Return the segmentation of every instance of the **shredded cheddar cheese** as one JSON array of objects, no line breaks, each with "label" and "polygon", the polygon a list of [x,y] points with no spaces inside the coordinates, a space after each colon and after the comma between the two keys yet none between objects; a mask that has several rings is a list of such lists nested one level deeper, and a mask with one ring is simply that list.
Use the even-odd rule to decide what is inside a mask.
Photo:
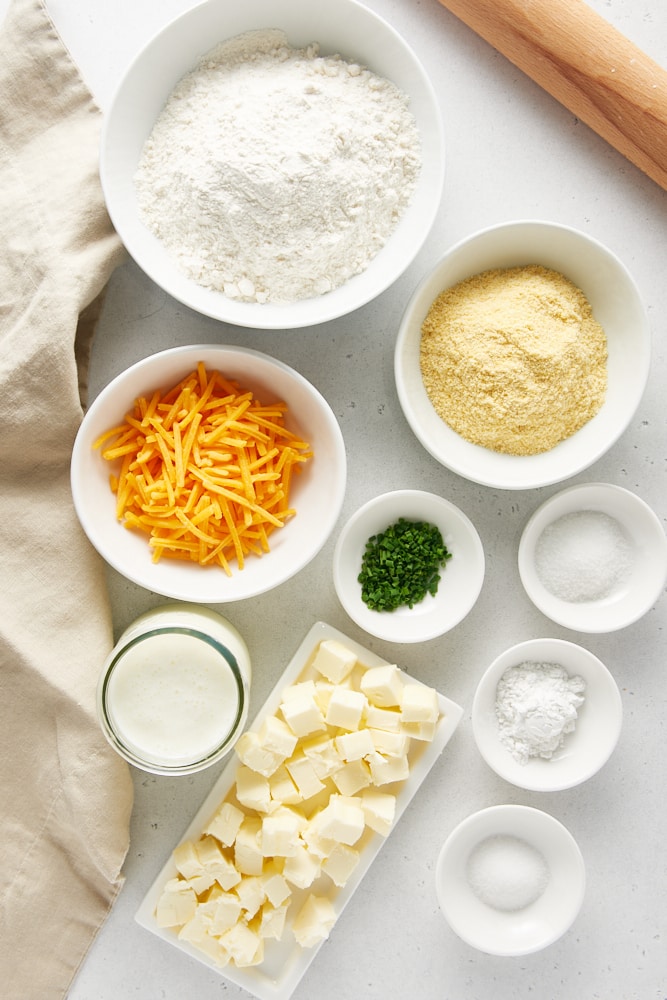
[{"label": "shredded cheddar cheese", "polygon": [[231,576],[231,561],[243,570],[247,555],[259,556],[269,551],[269,535],[297,513],[289,502],[292,472],[300,472],[304,463],[313,456],[309,445],[285,427],[284,419],[289,407],[283,402],[263,405],[252,394],[217,371],[208,373],[203,362],[169,391],[138,398],[123,423],[106,431],[93,443],[104,459],[117,465],[109,480],[116,497],[116,516],[127,528],[147,534],[154,563],[163,557],[219,566]]}]

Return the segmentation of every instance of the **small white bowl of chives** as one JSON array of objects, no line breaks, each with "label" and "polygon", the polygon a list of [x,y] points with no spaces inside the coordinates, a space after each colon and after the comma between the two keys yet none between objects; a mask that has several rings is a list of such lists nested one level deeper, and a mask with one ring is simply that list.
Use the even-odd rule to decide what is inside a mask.
[{"label": "small white bowl of chives", "polygon": [[625,628],[642,618],[659,599],[667,581],[667,539],[659,518],[641,498],[624,488],[609,483],[590,483],[568,487],[550,498],[537,508],[525,526],[519,546],[518,563],[521,580],[527,595],[539,610],[557,624],[581,633],[605,633]]},{"label": "small white bowl of chives", "polygon": [[397,643],[423,642],[448,632],[463,620],[476,603],[484,580],[485,560],[482,543],[472,522],[459,508],[441,496],[420,490],[399,490],[380,495],[370,500],[354,513],[341,531],[335,547],[333,570],[335,588],[341,604],[352,620],[369,634],[384,640]]}]

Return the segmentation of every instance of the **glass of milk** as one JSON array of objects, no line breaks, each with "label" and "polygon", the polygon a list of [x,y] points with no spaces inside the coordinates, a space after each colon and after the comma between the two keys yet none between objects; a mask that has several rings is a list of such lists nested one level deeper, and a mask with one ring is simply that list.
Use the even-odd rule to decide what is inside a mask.
[{"label": "glass of milk", "polygon": [[234,626],[220,615],[200,606],[178,603],[157,608],[141,616],[124,631],[105,662],[98,686],[97,697],[98,714],[104,734],[117,752],[136,767],[152,773],[173,775],[190,773],[204,769],[219,760],[231,749],[243,730],[247,719],[251,673],[250,657],[245,642]]}]

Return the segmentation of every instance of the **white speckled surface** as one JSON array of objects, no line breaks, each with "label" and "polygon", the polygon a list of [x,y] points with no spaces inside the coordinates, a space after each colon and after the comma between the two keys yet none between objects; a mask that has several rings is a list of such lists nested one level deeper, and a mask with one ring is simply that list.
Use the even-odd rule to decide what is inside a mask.
[{"label": "white speckled surface", "polygon": [[[641,622],[613,635],[579,635],[553,625],[530,604],[520,584],[517,566],[518,539],[529,515],[557,486],[529,492],[500,492],[466,482],[438,466],[414,439],[401,413],[393,382],[393,346],[403,307],[422,275],[447,247],[473,231],[504,220],[533,217],[565,222],[590,233],[617,253],[633,274],[646,303],[654,340],[651,377],[641,406],[630,427],[609,454],[573,481],[609,481],[637,492],[665,522],[667,441],[663,392],[667,377],[667,195],[434,0],[367,0],[416,48],[440,95],[449,151],[445,194],[435,229],[410,270],[379,299],[345,319],[294,332],[253,332],[202,319],[172,301],[129,261],[112,279],[92,357],[92,390],[97,391],[116,373],[152,350],[190,342],[242,343],[273,354],[299,370],[323,392],[339,419],[348,447],[349,481],[342,518],[379,491],[412,487],[441,493],[467,513],[479,531],[486,552],[487,575],[479,601],[470,616],[450,634],[422,645],[395,647],[369,638],[346,617],[333,592],[331,560],[337,532],[310,566],[272,594],[221,609],[244,634],[255,664],[251,716],[263,702],[309,627],[317,620],[327,621],[465,707],[459,728],[294,995],[294,1000],[419,997],[423,1000],[514,1000],[535,997],[557,1000],[664,1000],[667,995],[667,866],[665,784],[665,595]],[[475,750],[469,711],[477,681],[490,661],[508,645],[543,634],[581,641],[606,663],[621,688],[625,718],[620,743],[608,764],[584,786],[552,795],[517,790],[493,774]],[[559,818],[575,836],[585,857],[588,885],[583,908],[571,931],[545,951],[522,959],[493,958],[477,952],[456,938],[439,913],[434,884],[435,861],[443,840],[459,821],[477,809],[509,801],[536,806]],[[136,796],[124,890],[74,983],[70,1000],[242,1000],[249,995],[136,926],[133,917],[142,897],[218,775],[216,769],[190,778],[166,779],[135,772]],[[158,27],[190,5],[188,0],[51,0],[46,4],[103,110],[129,60]],[[591,5],[663,65],[667,65],[667,7],[662,0],[592,0]],[[108,574],[117,631],[161,599]]]}]

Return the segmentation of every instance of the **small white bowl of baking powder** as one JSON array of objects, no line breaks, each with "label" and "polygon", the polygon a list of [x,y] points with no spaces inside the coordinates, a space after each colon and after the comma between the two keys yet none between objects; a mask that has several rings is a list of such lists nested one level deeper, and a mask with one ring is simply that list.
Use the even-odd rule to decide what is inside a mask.
[{"label": "small white bowl of baking powder", "polygon": [[421,249],[439,210],[444,178],[444,137],[437,96],[415,53],[389,23],[355,0],[248,0],[241,4],[204,0],[166,25],[139,53],[122,80],[105,117],[99,171],[110,217],[129,253],[150,278],[181,303],[209,317],[248,328],[285,329],[315,325],[345,315],[375,298],[399,277]]},{"label": "small white bowl of baking powder", "polygon": [[593,633],[612,632],[629,626],[645,615],[659,599],[667,581],[667,540],[660,520],[646,502],[627,489],[608,483],[590,483],[570,487],[554,495],[537,508],[525,526],[519,546],[518,561],[520,576],[527,595],[539,610],[553,621],[576,632]]},{"label": "small white bowl of baking powder", "polygon": [[506,804],[486,808],[467,817],[449,834],[440,851],[436,868],[436,891],[442,912],[453,931],[466,943],[487,954],[510,957],[534,953],[552,944],[568,931],[577,917],[584,899],[586,878],[582,854],[571,833],[551,815],[533,807]]},{"label": "small white bowl of baking powder", "polygon": [[485,671],[477,687],[472,706],[472,728],[477,747],[488,765],[501,777],[519,787],[535,791],[555,791],[580,785],[599,771],[615,749],[622,727],[622,700],[617,684],[607,667],[591,651],[569,641],[553,638],[539,638],[522,642],[502,652]]}]

